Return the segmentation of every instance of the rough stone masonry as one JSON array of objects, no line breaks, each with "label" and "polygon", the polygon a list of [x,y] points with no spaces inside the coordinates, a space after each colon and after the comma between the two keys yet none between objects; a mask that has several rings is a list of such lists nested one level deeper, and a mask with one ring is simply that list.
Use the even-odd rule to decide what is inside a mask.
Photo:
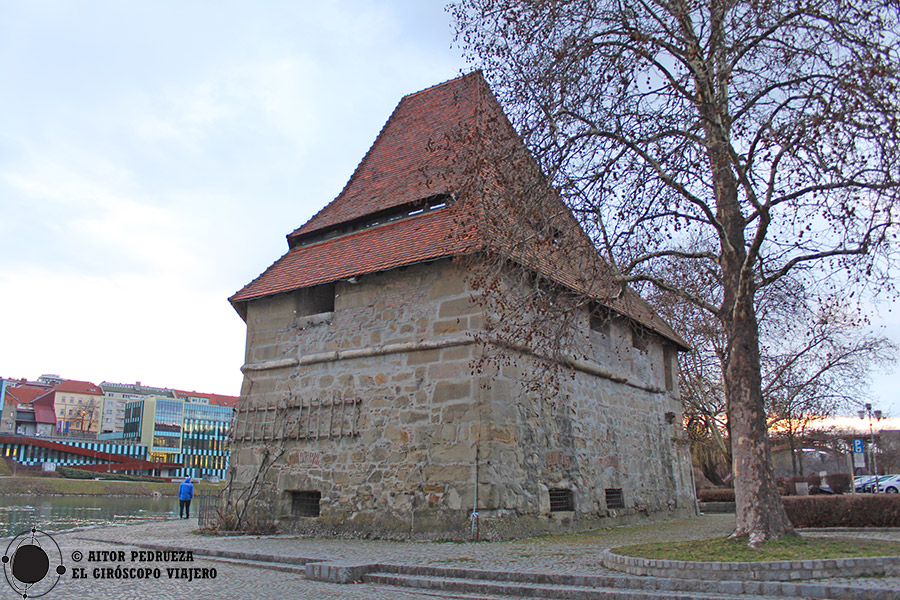
[{"label": "rough stone masonry", "polygon": [[475,512],[480,536],[498,539],[551,531],[569,531],[640,518],[695,514],[694,492],[677,388],[677,352],[685,344],[661,321],[613,310],[601,326],[594,325],[587,309],[575,316],[575,339],[560,393],[552,397],[530,392],[523,382],[536,359],[526,349],[510,350],[511,360],[501,366],[472,370],[483,347],[476,342],[486,308],[477,301],[464,252],[446,234],[466,202],[432,187],[434,180],[416,181],[417,147],[427,145],[445,120],[448,128],[465,117],[465,110],[500,109],[478,72],[404,98],[339,197],[289,237],[290,251],[230,300],[247,323],[245,377],[235,425],[231,476],[235,490],[253,490],[255,509],[288,531],[393,537],[469,539]]}]

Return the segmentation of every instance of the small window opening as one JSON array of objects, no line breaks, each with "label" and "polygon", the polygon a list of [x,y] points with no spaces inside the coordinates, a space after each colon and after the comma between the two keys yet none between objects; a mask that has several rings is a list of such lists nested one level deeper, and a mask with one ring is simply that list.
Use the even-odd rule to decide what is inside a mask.
[{"label": "small window opening", "polygon": [[333,284],[326,284],[300,290],[297,297],[298,299],[295,312],[298,317],[325,313],[334,312],[335,298],[335,285]]},{"label": "small window opening", "polygon": [[550,512],[574,511],[574,498],[572,490],[568,489],[557,488],[549,490]]},{"label": "small window opening", "polygon": [[622,488],[606,488],[605,493],[606,505],[608,509],[619,508],[625,508],[624,496]]},{"label": "small window opening", "polygon": [[318,517],[320,513],[321,492],[317,491],[295,491],[291,492],[292,500],[291,513],[294,516],[307,517]]},{"label": "small window opening", "polygon": [[648,334],[642,327],[636,326],[632,326],[632,344],[634,348],[643,351],[647,349],[649,338]]},{"label": "small window opening", "polygon": [[610,333],[610,325],[609,316],[596,313],[591,313],[590,318],[590,329],[608,337]]}]

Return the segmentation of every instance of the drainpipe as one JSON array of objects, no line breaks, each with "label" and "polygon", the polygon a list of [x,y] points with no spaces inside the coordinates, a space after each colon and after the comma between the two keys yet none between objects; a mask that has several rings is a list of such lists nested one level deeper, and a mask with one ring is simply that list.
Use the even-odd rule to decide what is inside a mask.
[{"label": "drainpipe", "polygon": [[[2,417],[4,405],[6,386],[6,379],[0,377],[0,423],[2,423]],[[4,433],[1,429],[0,434]]]},{"label": "drainpipe", "polygon": [[[479,468],[479,450],[480,445],[476,439],[476,446],[475,444],[476,454],[474,468],[475,479],[474,482],[474,493],[473,508],[471,516],[471,539],[477,542],[479,533],[478,528],[478,490]],[[480,435],[480,426],[479,428],[479,437]]]}]

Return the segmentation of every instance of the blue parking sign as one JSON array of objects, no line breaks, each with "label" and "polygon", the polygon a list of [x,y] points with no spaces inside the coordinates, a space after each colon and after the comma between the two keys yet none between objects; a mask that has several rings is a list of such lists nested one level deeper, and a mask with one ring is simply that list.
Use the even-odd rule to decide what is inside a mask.
[{"label": "blue parking sign", "polygon": [[853,452],[860,454],[864,452],[864,439],[853,439]]}]

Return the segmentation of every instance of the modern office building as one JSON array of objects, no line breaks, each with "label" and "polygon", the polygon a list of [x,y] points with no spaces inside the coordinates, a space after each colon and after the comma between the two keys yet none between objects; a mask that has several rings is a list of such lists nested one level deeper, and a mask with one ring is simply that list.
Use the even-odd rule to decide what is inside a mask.
[{"label": "modern office building", "polygon": [[183,413],[182,446],[181,460],[185,466],[182,475],[205,479],[224,479],[229,462],[230,450],[230,429],[234,411],[231,407],[190,402],[185,402]]},{"label": "modern office building", "polygon": [[224,478],[228,467],[230,448],[228,439],[234,410],[229,407],[158,396],[150,396],[130,401],[126,404],[123,436],[126,441],[134,440],[147,445],[149,460],[165,463],[181,463],[184,467],[175,475],[209,479]]}]

